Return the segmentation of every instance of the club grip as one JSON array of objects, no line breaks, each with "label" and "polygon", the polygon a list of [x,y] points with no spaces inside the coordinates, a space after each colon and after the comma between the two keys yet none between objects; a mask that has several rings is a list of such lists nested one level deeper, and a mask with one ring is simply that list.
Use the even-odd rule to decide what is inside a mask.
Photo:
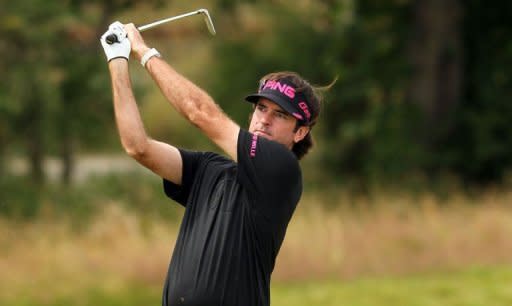
[{"label": "club grip", "polygon": [[111,34],[109,35],[105,38],[105,39],[108,44],[112,44],[118,42],[118,39],[116,35],[115,34]]}]

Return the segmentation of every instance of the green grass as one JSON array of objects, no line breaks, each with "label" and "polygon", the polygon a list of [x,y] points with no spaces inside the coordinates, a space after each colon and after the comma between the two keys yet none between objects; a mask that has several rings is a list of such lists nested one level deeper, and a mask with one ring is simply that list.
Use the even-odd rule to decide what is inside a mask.
[{"label": "green grass", "polygon": [[[474,268],[457,272],[447,272],[427,273],[410,276],[369,278],[350,281],[312,281],[292,283],[274,283],[272,290],[272,306],[309,306],[313,305],[332,306],[336,305],[365,306],[505,306],[512,305],[512,266],[503,266],[488,268]],[[46,306],[91,305],[119,306],[160,305],[160,299],[161,291],[159,287],[129,284],[120,284],[102,287],[100,279],[97,288],[84,288],[78,292],[61,293],[60,296],[46,296],[41,292],[37,292],[37,287],[27,289],[26,293],[21,297],[7,300],[0,298],[0,305],[9,306],[23,306],[42,305]]]},{"label": "green grass", "polygon": [[512,305],[512,267],[476,268],[460,272],[431,273],[411,276],[401,277],[370,278],[347,282],[335,281],[327,281],[290,284],[274,284],[272,305],[279,306],[304,306],[308,305],[336,306],[340,305],[361,306],[461,306],[507,306]]},{"label": "green grass", "polygon": [[9,306],[90,306],[138,306],[161,305],[161,292],[160,288],[134,285],[134,284],[122,286],[115,289],[98,287],[102,284],[99,279],[97,288],[85,288],[77,292],[70,292],[56,296],[50,296],[38,291],[37,287],[31,288],[27,288],[27,292],[24,295],[8,301],[3,301],[0,298],[0,305]]}]

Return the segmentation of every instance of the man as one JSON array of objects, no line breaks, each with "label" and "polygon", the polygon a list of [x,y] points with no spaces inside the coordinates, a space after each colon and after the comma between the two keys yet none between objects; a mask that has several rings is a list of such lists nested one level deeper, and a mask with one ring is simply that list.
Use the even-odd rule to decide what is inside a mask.
[{"label": "man", "polygon": [[[163,305],[237,306],[270,305],[270,280],[277,254],[284,238],[288,223],[300,198],[302,190],[302,178],[298,161],[312,146],[310,131],[319,113],[320,100],[313,87],[296,74],[287,72],[268,75],[261,83],[258,93],[246,98],[255,105],[248,131],[242,129],[221,111],[209,95],[179,74],[161,58],[157,51],[148,47],[133,24],[124,25],[116,21],[100,39],[107,57],[112,82],[115,116],[123,147],[131,157],[163,178],[165,194],[185,207],[185,212],[167,275],[163,295]],[[139,114],[129,77],[128,60],[130,53],[143,64],[172,106],[225,152],[227,157],[208,152],[193,152],[154,140],[147,136]],[[113,33],[117,35],[119,42],[110,45],[105,42],[105,37]]]}]

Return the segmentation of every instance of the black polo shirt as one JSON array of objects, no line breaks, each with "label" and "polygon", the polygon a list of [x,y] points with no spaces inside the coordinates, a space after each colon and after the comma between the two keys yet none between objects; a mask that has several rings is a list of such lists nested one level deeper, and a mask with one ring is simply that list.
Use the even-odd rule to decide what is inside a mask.
[{"label": "black polo shirt", "polygon": [[178,186],[164,179],[164,190],[167,195],[185,207],[185,212],[170,264],[163,294],[163,306],[183,305],[206,306],[270,306],[270,281],[276,257],[284,238],[288,224],[302,193],[302,179],[300,167],[294,154],[283,145],[241,130],[238,137],[237,163],[218,154],[207,152],[195,152],[180,150],[183,161],[182,185]]}]

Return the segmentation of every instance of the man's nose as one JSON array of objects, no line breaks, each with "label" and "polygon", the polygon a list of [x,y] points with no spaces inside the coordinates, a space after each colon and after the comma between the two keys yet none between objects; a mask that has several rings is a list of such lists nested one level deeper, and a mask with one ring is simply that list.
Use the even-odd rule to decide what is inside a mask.
[{"label": "man's nose", "polygon": [[271,123],[272,117],[272,116],[271,112],[265,112],[267,113],[263,113],[260,118],[260,122],[261,122],[267,125]]}]

